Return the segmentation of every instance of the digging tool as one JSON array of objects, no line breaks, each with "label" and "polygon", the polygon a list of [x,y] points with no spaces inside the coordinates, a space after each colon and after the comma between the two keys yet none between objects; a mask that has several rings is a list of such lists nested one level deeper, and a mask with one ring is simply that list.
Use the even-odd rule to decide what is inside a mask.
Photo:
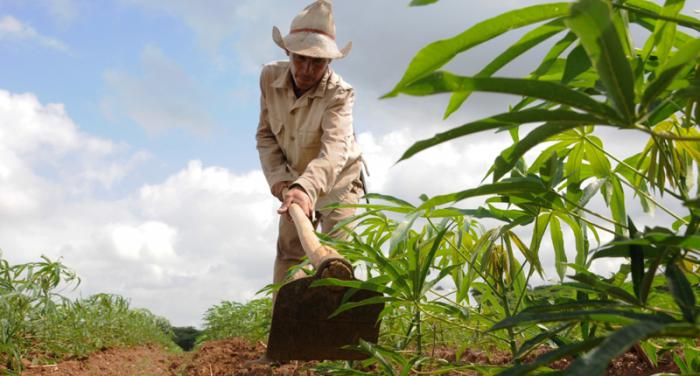
[{"label": "digging tool", "polygon": [[[306,216],[300,206],[292,204],[289,210],[304,250],[315,270],[314,275],[297,279],[283,285],[277,294],[273,309],[273,314],[266,355],[268,359],[276,361],[301,360],[358,360],[368,358],[364,353],[342,347],[358,344],[360,339],[376,343],[379,331],[379,315],[383,308],[384,304],[375,304],[356,307],[331,318],[330,315],[343,304],[343,299],[350,289],[345,287],[333,286],[310,286],[320,278],[334,278],[346,280],[355,280],[352,265],[335,250],[320,244],[310,220]],[[373,291],[358,289],[345,301],[349,302],[358,301],[381,295]]]}]

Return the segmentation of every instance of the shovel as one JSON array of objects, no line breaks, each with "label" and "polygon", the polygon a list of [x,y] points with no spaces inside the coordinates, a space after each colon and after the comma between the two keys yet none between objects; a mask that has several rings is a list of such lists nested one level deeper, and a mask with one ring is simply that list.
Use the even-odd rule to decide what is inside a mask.
[{"label": "shovel", "polygon": [[373,304],[356,307],[329,318],[343,303],[360,301],[382,295],[376,292],[362,289],[356,290],[347,300],[343,299],[351,288],[335,286],[321,286],[311,287],[312,283],[322,278],[334,278],[346,280],[355,280],[352,265],[334,249],[321,245],[308,218],[297,204],[291,204],[289,210],[304,250],[315,270],[314,275],[297,279],[282,286],[278,292],[273,307],[273,314],[266,355],[268,359],[276,361],[303,360],[359,360],[368,358],[367,354],[344,347],[358,345],[360,340],[376,343],[378,338],[380,324],[378,318],[385,304]]}]

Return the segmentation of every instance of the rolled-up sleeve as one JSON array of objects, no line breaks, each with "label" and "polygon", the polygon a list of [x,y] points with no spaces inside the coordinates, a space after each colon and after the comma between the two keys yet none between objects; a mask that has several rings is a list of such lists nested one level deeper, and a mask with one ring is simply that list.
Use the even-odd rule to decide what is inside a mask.
[{"label": "rolled-up sleeve", "polygon": [[260,106],[260,115],[258,127],[256,133],[256,145],[261,163],[262,169],[270,188],[276,183],[280,181],[291,181],[295,178],[289,171],[286,158],[271,128],[269,118],[265,94],[266,88],[265,69],[262,70],[260,81],[260,89],[261,93]]},{"label": "rolled-up sleeve", "polygon": [[352,110],[354,103],[354,93],[351,88],[337,93],[330,102],[322,118],[321,148],[318,157],[310,162],[303,173],[294,183],[300,185],[307,193],[315,205],[318,197],[327,194],[335,185],[338,177],[346,165],[350,154],[353,136],[352,115]]}]

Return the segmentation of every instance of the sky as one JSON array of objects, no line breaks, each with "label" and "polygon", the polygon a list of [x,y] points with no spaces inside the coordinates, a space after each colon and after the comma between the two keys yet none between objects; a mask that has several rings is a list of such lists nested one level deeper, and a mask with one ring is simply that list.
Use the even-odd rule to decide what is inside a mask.
[{"label": "sky", "polygon": [[[248,301],[271,280],[276,234],[276,200],[271,196],[260,167],[254,139],[259,107],[259,72],[264,63],[287,58],[270,38],[274,25],[286,32],[292,19],[310,0],[102,0],[0,0],[0,250],[11,263],[35,261],[42,255],[61,260],[81,277],[82,283],[74,295],[85,297],[100,291],[128,296],[133,306],[146,308],[177,326],[200,326],[205,309],[224,300]],[[477,186],[497,154],[510,144],[507,134],[485,134],[446,144],[395,165],[402,152],[417,140],[468,121],[506,110],[512,98],[477,94],[449,120],[440,120],[449,97],[378,99],[399,80],[412,56],[427,43],[457,34],[478,21],[537,1],[442,0],[428,7],[408,7],[409,0],[335,0],[334,5],[338,44],[354,43],[348,58],[332,62],[332,68],[356,89],[354,125],[369,168],[369,191],[396,195],[415,203],[421,193],[434,195]],[[457,59],[446,68],[460,74],[473,74],[522,33],[512,32]],[[543,49],[537,49],[503,71],[504,75],[521,76],[533,69]],[[618,133],[610,133],[611,147],[626,151]],[[700,0],[686,3],[686,9],[700,8]]]}]

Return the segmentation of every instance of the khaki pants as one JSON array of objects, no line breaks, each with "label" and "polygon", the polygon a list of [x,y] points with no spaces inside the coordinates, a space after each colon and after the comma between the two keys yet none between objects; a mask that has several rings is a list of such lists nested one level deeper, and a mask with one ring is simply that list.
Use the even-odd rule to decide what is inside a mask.
[{"label": "khaki pants", "polygon": [[[291,267],[300,263],[305,254],[301,244],[295,227],[292,221],[285,215],[281,215],[279,223],[279,232],[277,246],[277,252],[274,267],[273,282],[278,283],[284,281],[287,272]],[[322,232],[328,234],[332,237],[338,239],[344,239],[348,235],[341,230],[331,231],[337,223],[353,215],[357,209],[353,208],[338,208],[333,210],[317,212],[317,222],[320,222]],[[361,196],[362,192],[361,188],[353,188],[347,198],[343,199],[343,203],[352,204],[356,204]],[[305,276],[304,272],[300,270],[290,279],[296,279]]]}]

